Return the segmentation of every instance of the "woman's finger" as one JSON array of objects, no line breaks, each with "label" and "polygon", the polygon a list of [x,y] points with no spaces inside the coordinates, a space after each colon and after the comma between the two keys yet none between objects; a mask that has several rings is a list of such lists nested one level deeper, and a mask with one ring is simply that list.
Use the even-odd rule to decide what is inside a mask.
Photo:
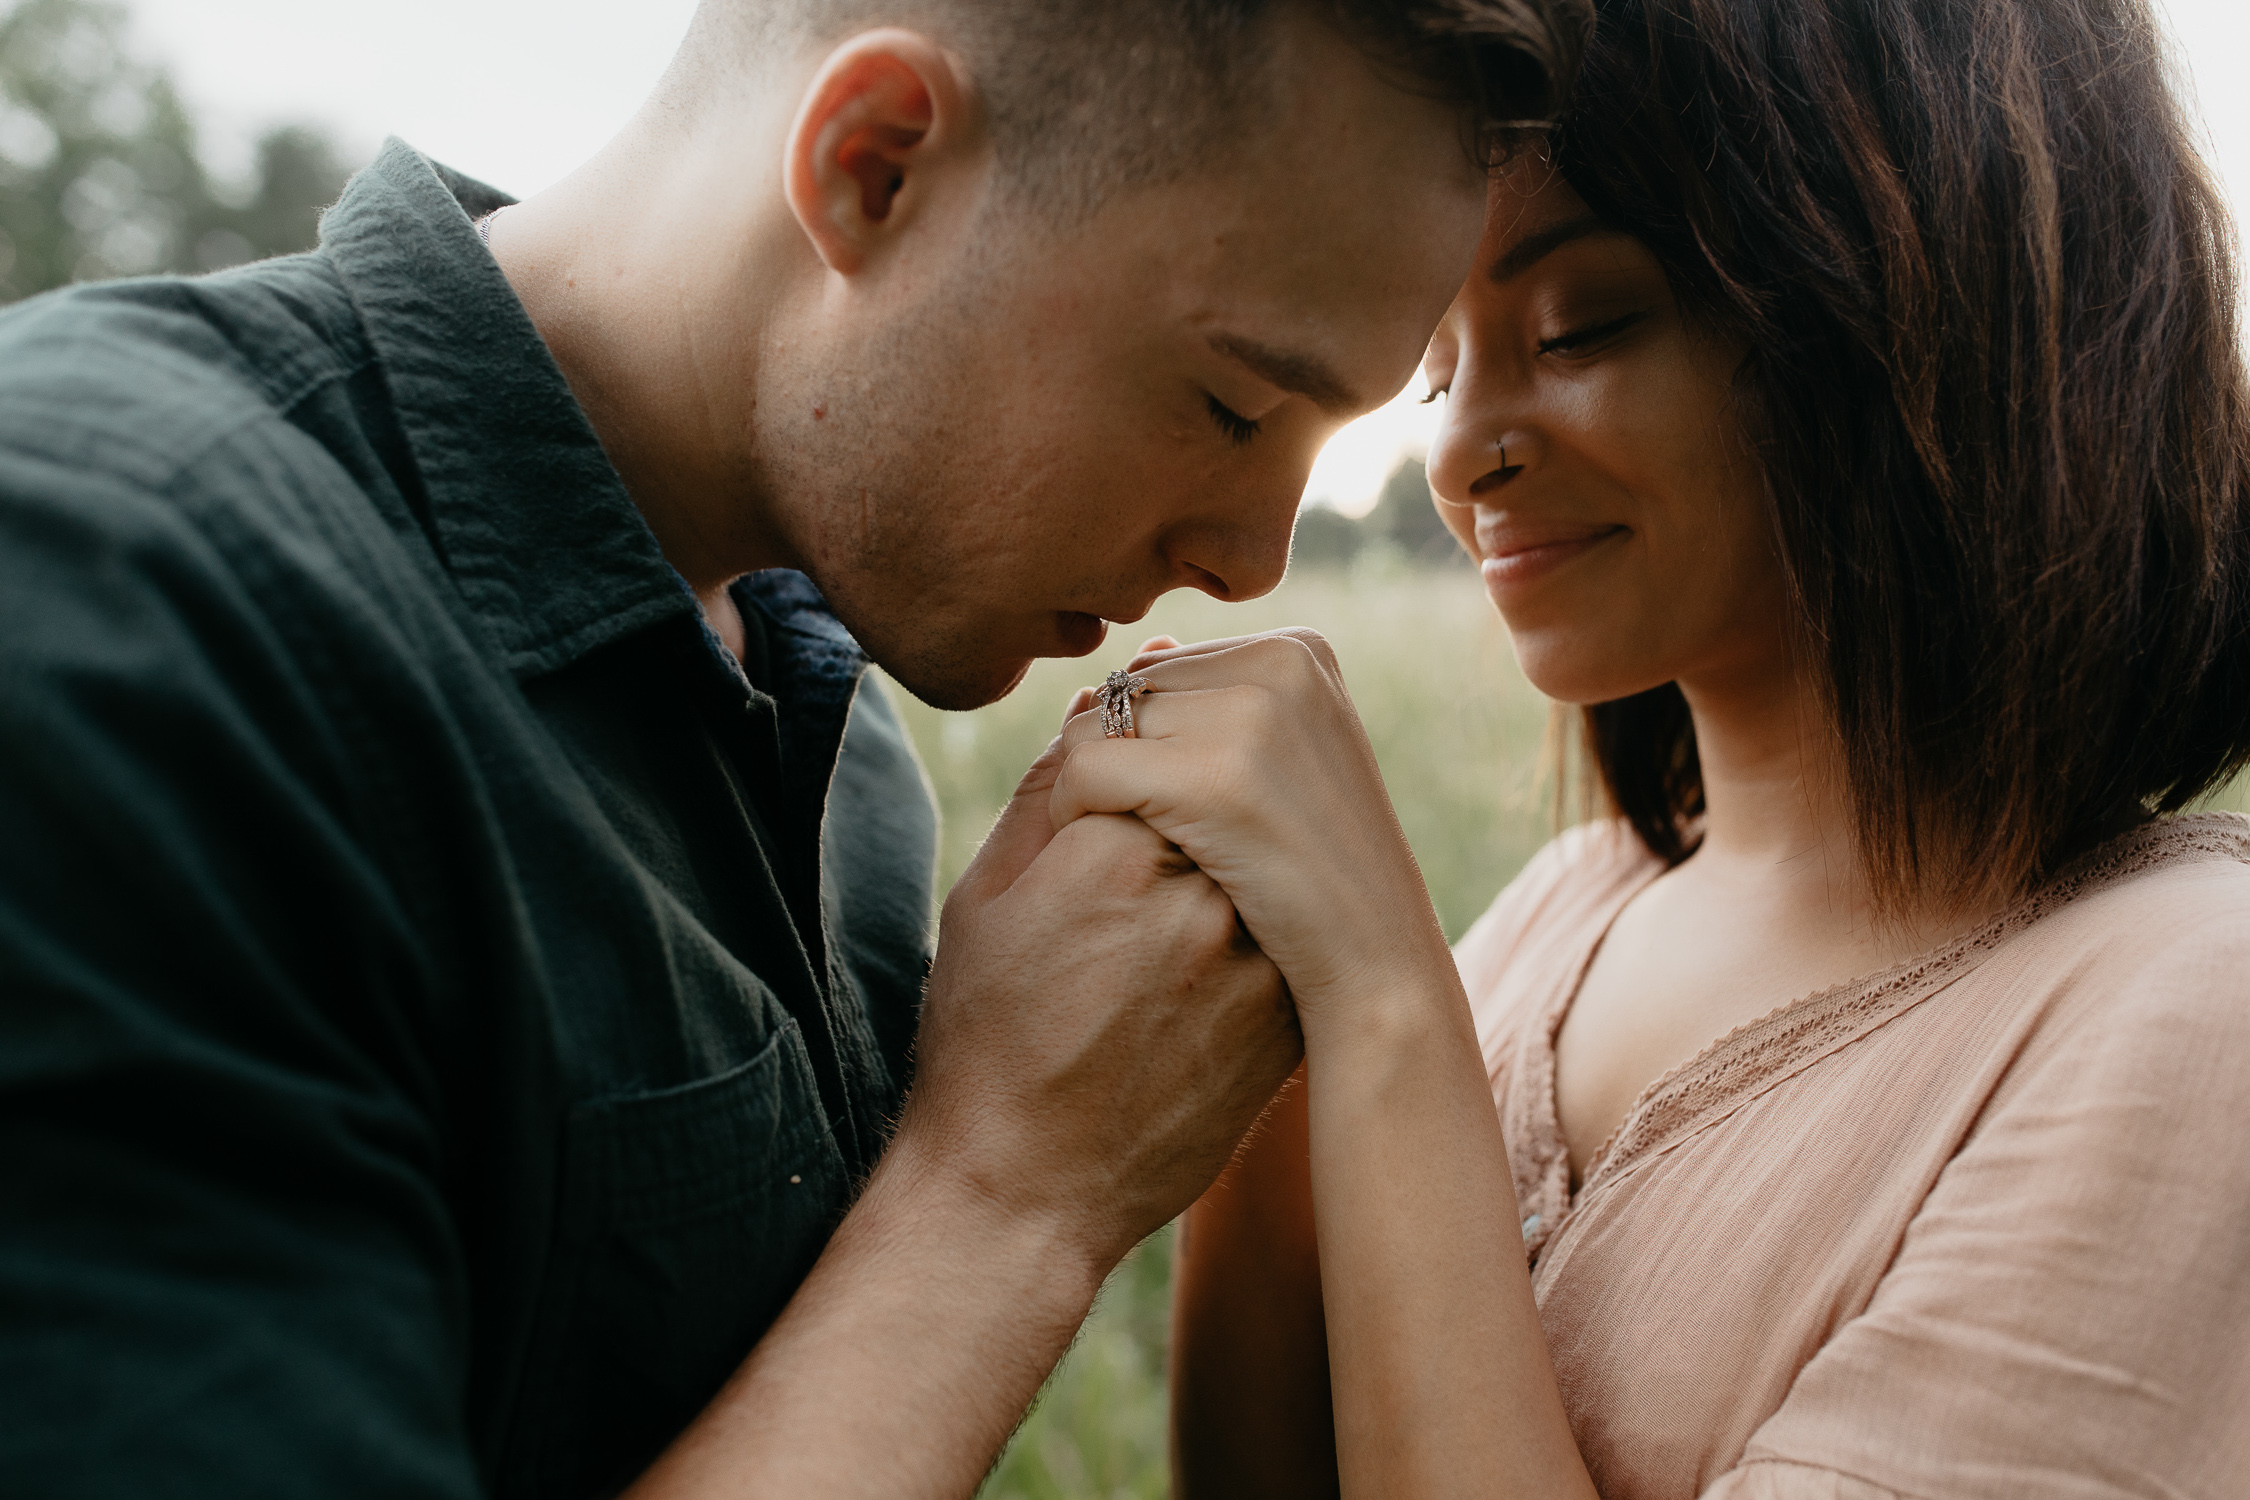
[{"label": "woman's finger", "polygon": [[1182,775],[1191,770],[1192,753],[1161,741],[1104,743],[1098,739],[1069,755],[1049,792],[1048,809],[1053,827],[1058,830],[1083,816],[1107,813],[1139,816],[1163,833],[1167,821],[1162,814],[1171,809]]},{"label": "woman's finger", "polygon": [[[1155,740],[1170,738],[1211,725],[1217,696],[1243,683],[1239,677],[1206,689],[1177,688],[1149,691],[1133,697],[1134,739]],[[1066,756],[1080,747],[1106,738],[1099,709],[1088,709],[1075,714],[1063,727],[1060,743]]]},{"label": "woman's finger", "polygon": [[1071,721],[1092,709],[1096,701],[1095,689],[1091,687],[1080,687],[1075,691],[1070,699],[1063,717],[1063,725],[1066,730]]},{"label": "woman's finger", "polygon": [[[1293,630],[1208,642],[1158,654],[1154,660],[1133,666],[1133,674],[1147,679],[1147,691],[1133,699],[1136,710],[1149,697],[1167,693],[1212,689],[1258,682],[1282,689],[1340,684],[1340,675],[1325,642],[1313,632]],[[1098,689],[1090,690],[1089,706],[1098,700]]]},{"label": "woman's finger", "polygon": [[1333,649],[1320,633],[1308,627],[1289,627],[1278,630],[1182,645],[1175,644],[1153,650],[1154,642],[1144,644],[1141,652],[1127,665],[1130,672],[1143,673],[1148,667],[1234,651],[1257,642],[1282,639],[1294,640],[1311,652],[1316,659],[1333,671],[1336,665]]}]

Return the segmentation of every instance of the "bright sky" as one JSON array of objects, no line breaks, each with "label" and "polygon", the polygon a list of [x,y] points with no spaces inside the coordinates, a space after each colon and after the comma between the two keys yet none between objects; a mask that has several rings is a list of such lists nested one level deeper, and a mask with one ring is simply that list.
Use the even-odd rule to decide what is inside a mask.
[{"label": "bright sky", "polygon": [[[257,129],[289,119],[322,122],[364,157],[386,134],[399,134],[423,151],[522,197],[557,180],[622,125],[659,75],[688,23],[691,0],[383,0],[127,0],[142,51],[171,65],[187,99],[210,128],[209,144],[222,164],[244,162]],[[2250,203],[2250,93],[2228,76],[2250,52],[2250,7],[2241,0],[2168,0],[2179,55],[2198,89],[2215,163],[2248,224]],[[1419,405],[1419,376],[1397,401],[1339,432],[1316,464],[1307,498],[1357,515],[1370,507],[1399,456],[1424,452],[1439,408]]]}]

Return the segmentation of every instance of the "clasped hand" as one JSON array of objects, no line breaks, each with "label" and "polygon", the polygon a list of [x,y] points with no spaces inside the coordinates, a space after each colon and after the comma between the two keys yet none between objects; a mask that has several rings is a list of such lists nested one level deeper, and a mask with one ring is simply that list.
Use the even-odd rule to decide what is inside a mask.
[{"label": "clasped hand", "polygon": [[947,897],[917,1045],[916,1078],[892,1153],[896,1166],[929,1171],[1010,1221],[1042,1224],[1082,1251],[1096,1273],[1199,1196],[1301,1058],[1329,1037],[1381,1037],[1402,996],[1456,987],[1449,954],[1331,652],[1317,634],[1294,631],[1181,647],[1155,640],[1133,664],[1153,689],[1135,704],[1139,738],[1106,740],[1085,693],[1057,742],[1029,770],[978,856]]},{"label": "clasped hand", "polygon": [[1310,1047],[1321,1027],[1368,1020],[1403,976],[1450,963],[1444,939],[1329,643],[1310,630],[1286,630],[1184,646],[1153,640],[1128,668],[1150,685],[1135,702],[1136,738],[1106,738],[1088,692],[1074,702],[1048,807],[1058,831],[1091,814],[1132,814],[1191,860],[1230,898],[1247,932],[1287,981]]}]

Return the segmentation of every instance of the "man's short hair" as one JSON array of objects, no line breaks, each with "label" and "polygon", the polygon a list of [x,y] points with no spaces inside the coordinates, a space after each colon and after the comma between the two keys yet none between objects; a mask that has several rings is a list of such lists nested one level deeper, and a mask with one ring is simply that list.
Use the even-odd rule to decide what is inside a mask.
[{"label": "man's short hair", "polygon": [[1560,110],[1591,25],[1591,0],[702,0],[683,55],[697,75],[733,72],[763,56],[829,42],[884,24],[924,29],[963,56],[983,95],[1002,176],[1014,196],[1065,217],[1088,212],[1119,189],[1178,179],[1204,166],[1227,129],[1251,120],[1272,97],[1267,21],[1283,5],[1309,6],[1413,91],[1460,108],[1469,149],[1495,160],[1525,128],[1536,128]]}]

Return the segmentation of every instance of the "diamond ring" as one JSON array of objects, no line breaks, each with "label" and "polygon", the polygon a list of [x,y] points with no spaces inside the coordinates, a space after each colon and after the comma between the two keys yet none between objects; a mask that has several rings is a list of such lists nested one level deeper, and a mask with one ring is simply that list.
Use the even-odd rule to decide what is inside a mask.
[{"label": "diamond ring", "polygon": [[1150,684],[1146,678],[1118,670],[1111,673],[1097,692],[1104,736],[1110,738],[1127,738],[1136,737],[1131,699],[1150,690]]}]

